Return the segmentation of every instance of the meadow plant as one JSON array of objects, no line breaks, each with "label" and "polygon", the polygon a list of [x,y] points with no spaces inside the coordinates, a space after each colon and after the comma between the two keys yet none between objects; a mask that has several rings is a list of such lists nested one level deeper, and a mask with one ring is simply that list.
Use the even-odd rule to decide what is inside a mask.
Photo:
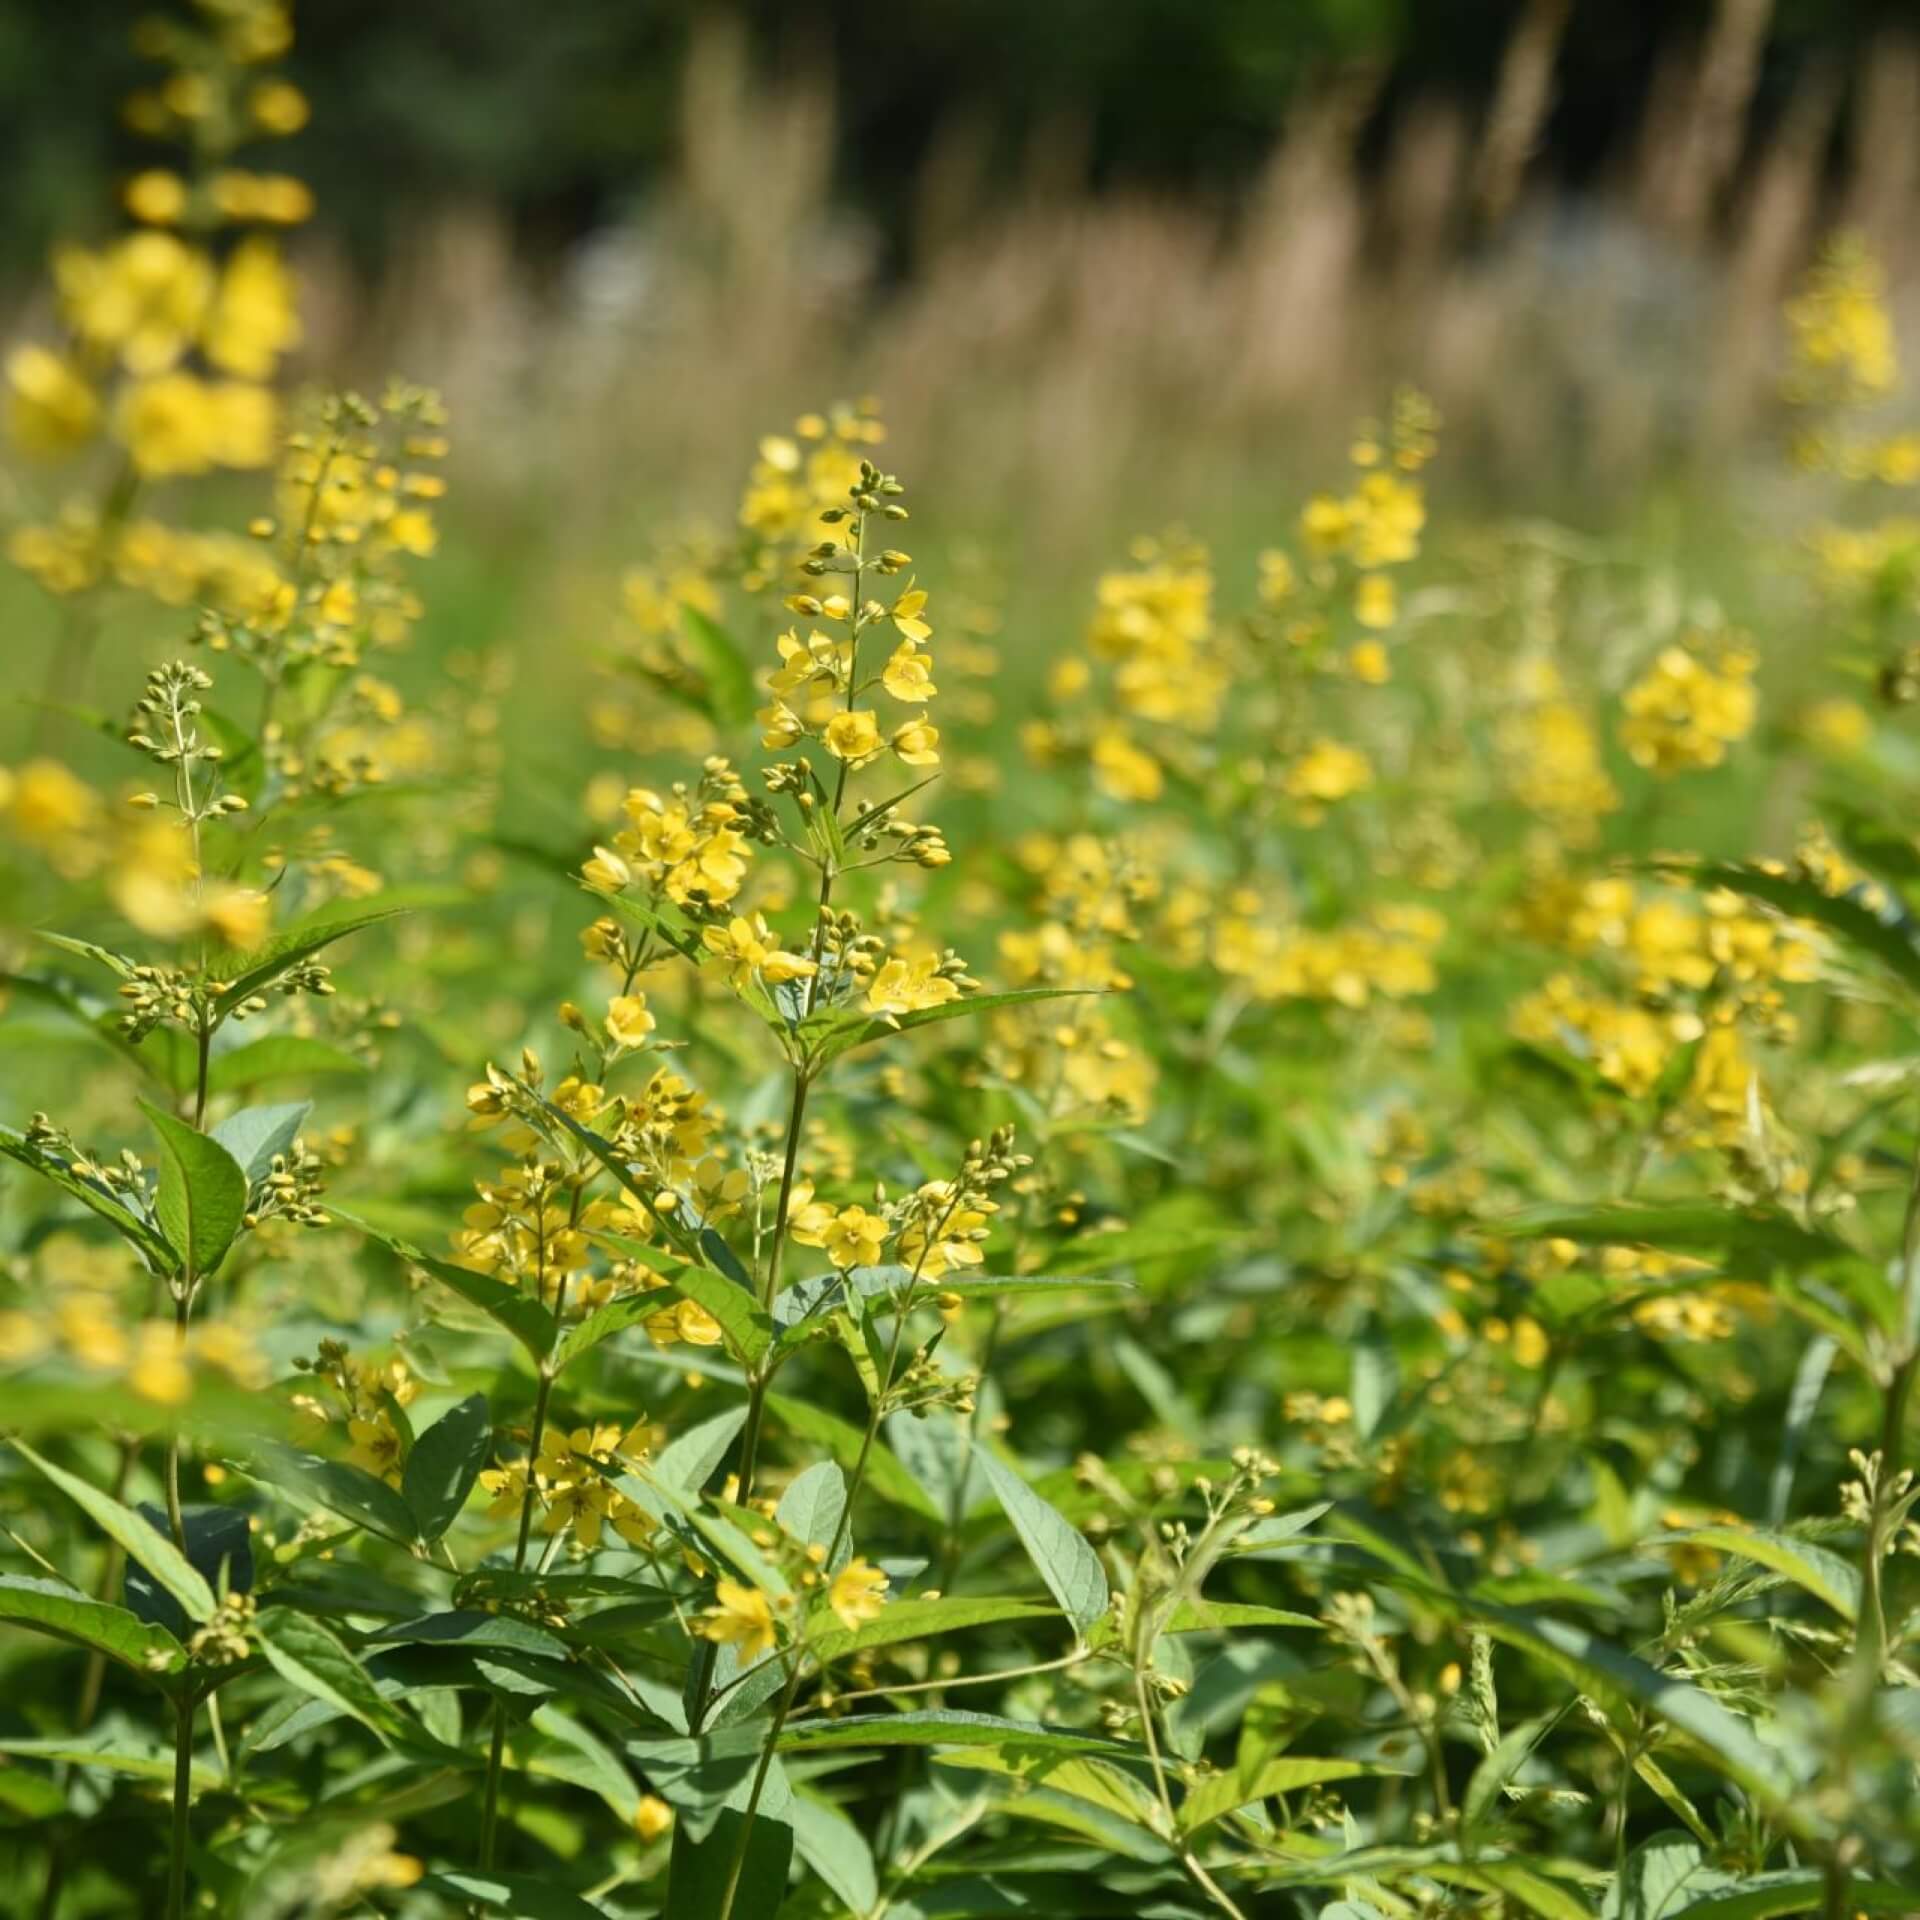
[{"label": "meadow plant", "polygon": [[[20,1913],[598,1920],[1114,1914],[1655,1920],[1914,1911],[1920,1875],[1911,1397],[1920,1362],[1920,1130],[1914,1119],[1914,764],[1895,722],[1917,683],[1911,528],[1855,497],[1919,479],[1873,263],[1853,244],[1826,252],[1787,316],[1807,602],[1846,637],[1837,659],[1797,663],[1647,556],[1532,522],[1435,534],[1426,501],[1442,423],[1410,390],[1354,433],[1345,468],[1236,569],[1179,526],[1133,543],[1088,592],[1078,634],[1026,673],[990,552],[921,537],[875,406],[835,405],[758,444],[728,532],[677,520],[615,587],[563,832],[516,815],[497,662],[462,644],[416,707],[380,659],[432,624],[419,584],[442,539],[444,409],[417,386],[280,401],[267,385],[299,319],[261,224],[304,216],[304,191],[233,165],[243,132],[293,132],[306,105],[262,68],[290,44],[277,6],[202,0],[189,25],[141,30],[166,76],[133,117],[191,157],[130,184],[136,233],[59,268],[64,340],[8,360],[20,451],[93,458],[105,487],[11,530],[9,552],[86,637],[125,588],[172,608],[125,720],[55,700],[138,772],[106,785],[39,750],[0,773],[8,1162],[1,1289],[0,1846]],[[217,466],[275,471],[241,534],[135,518]]]}]

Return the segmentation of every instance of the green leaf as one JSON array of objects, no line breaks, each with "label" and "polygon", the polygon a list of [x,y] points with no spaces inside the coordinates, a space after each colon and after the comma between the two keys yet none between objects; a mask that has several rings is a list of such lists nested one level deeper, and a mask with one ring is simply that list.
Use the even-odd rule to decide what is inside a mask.
[{"label": "green leaf", "polygon": [[558,1328],[551,1313],[538,1301],[496,1279],[433,1257],[405,1239],[334,1207],[328,1209],[331,1216],[342,1224],[373,1239],[412,1265],[416,1265],[493,1319],[523,1345],[537,1363],[546,1359],[558,1340]]},{"label": "green leaf", "polygon": [[743,1403],[713,1416],[680,1434],[663,1449],[653,1463],[655,1477],[673,1483],[692,1495],[701,1492],[746,1422],[747,1408]]},{"label": "green leaf", "polygon": [[507,1915],[509,1920],[607,1920],[604,1910],[542,1878],[507,1874],[491,1870],[450,1869],[425,1876],[420,1887],[487,1910]]},{"label": "green leaf", "polygon": [[1506,1733],[1476,1767],[1462,1802],[1461,1818],[1464,1829],[1472,1830],[1498,1810],[1509,1785],[1534,1752],[1554,1717],[1545,1716],[1524,1722]]},{"label": "green leaf", "polygon": [[217,1011],[225,1015],[292,968],[347,935],[410,911],[410,906],[391,904],[369,909],[326,909],[291,927],[262,948],[249,955],[215,955],[209,964],[216,976],[228,982],[226,991],[215,1002]]},{"label": "green leaf", "polygon": [[369,1070],[366,1062],[341,1048],[315,1038],[294,1034],[269,1035],[215,1055],[210,1064],[208,1083],[212,1093],[231,1092],[281,1079],[363,1075]]},{"label": "green leaf", "polygon": [[127,1609],[93,1599],[54,1581],[12,1574],[0,1574],[0,1618],[102,1653],[146,1678],[157,1681],[178,1671],[185,1663],[184,1651],[174,1636],[160,1627],[142,1621]]},{"label": "green leaf", "polygon": [[178,1270],[179,1258],[167,1239],[118,1200],[27,1140],[26,1136],[10,1128],[0,1127],[0,1153],[32,1170],[109,1222],[137,1251],[151,1271],[167,1275]]},{"label": "green leaf", "polygon": [[1107,1580],[1093,1548],[1049,1503],[1028,1487],[1023,1479],[988,1448],[980,1448],[977,1455],[983,1472],[1045,1583],[1083,1635],[1106,1614],[1110,1595]]},{"label": "green leaf", "polygon": [[1058,1609],[1037,1601],[992,1597],[956,1596],[933,1599],[905,1599],[889,1602],[878,1616],[854,1629],[833,1627],[813,1632],[809,1647],[823,1665],[857,1652],[981,1626],[1054,1617]]},{"label": "green leaf", "polygon": [[1474,1611],[1491,1635],[1523,1649],[1541,1654],[1578,1677],[1587,1690],[1605,1697],[1627,1696],[1650,1709],[1713,1754],[1733,1779],[1762,1801],[1777,1808],[1791,1802],[1801,1789],[1780,1754],[1759,1741],[1750,1723],[1726,1708],[1690,1680],[1659,1670],[1571,1622],[1503,1607],[1477,1606]]},{"label": "green leaf", "polygon": [[94,943],[40,929],[35,936],[49,945],[102,966],[123,980],[131,978],[138,963],[129,957]]},{"label": "green leaf", "polygon": [[737,727],[753,714],[757,698],[751,669],[739,645],[726,630],[702,611],[683,602],[680,608],[683,630],[700,664],[709,690],[713,719],[724,727]]},{"label": "green leaf", "polygon": [[811,1050],[817,1068],[861,1047],[899,1032],[1019,1005],[1061,997],[1085,997],[1098,994],[1093,988],[1036,987],[968,996],[937,1006],[897,1016],[840,1015]]},{"label": "green leaf", "polygon": [[564,1372],[572,1362],[619,1333],[660,1311],[678,1296],[670,1289],[621,1295],[596,1308],[564,1333],[554,1351],[553,1366],[556,1374]]},{"label": "green leaf", "polygon": [[269,1174],[274,1159],[288,1154],[311,1108],[311,1101],[242,1108],[214,1127],[210,1133],[240,1167],[251,1185]]},{"label": "green leaf", "polygon": [[858,1828],[842,1811],[824,1801],[798,1795],[787,1808],[786,1817],[793,1829],[794,1843],[801,1857],[852,1914],[868,1914],[878,1902],[879,1892],[871,1849]]},{"label": "green leaf", "polygon": [[1661,1534],[1653,1544],[1689,1542],[1748,1559],[1775,1571],[1818,1598],[1849,1621],[1857,1619],[1860,1600],[1860,1579],[1856,1568],[1831,1550],[1777,1531],[1728,1524]]},{"label": "green leaf", "polygon": [[778,1743],[781,1752],[808,1752],[871,1747],[1009,1746],[1043,1753],[1100,1755],[1131,1763],[1146,1759],[1144,1749],[1092,1735],[963,1710],[923,1710],[918,1712],[865,1714],[787,1724]]},{"label": "green leaf", "polygon": [[[823,1447],[850,1474],[862,1451],[863,1431],[805,1400],[773,1393],[766,1395],[766,1406],[792,1434]],[[867,1455],[864,1485],[885,1500],[917,1515],[935,1527],[944,1527],[948,1518],[882,1441],[874,1440]]]},{"label": "green leaf", "polygon": [[287,1683],[366,1725],[385,1745],[399,1725],[396,1711],[380,1695],[371,1677],[344,1644],[316,1618],[281,1605],[262,1609],[255,1618],[266,1659]]},{"label": "green leaf", "polygon": [[[813,1463],[794,1478],[780,1498],[775,1517],[779,1525],[797,1542],[829,1550],[841,1532],[841,1523],[847,1508],[847,1482],[841,1469],[833,1460]],[[837,1571],[851,1547],[850,1535],[841,1538],[841,1550],[829,1572]]]},{"label": "green leaf", "polygon": [[1805,1228],[1783,1214],[1763,1209],[1740,1210],[1708,1203],[1660,1205],[1537,1206],[1489,1223],[1488,1230],[1508,1239],[1564,1238],[1583,1244],[1647,1245],[1668,1249],[1749,1254],[1802,1270],[1860,1257],[1833,1237]]},{"label": "green leaf", "polygon": [[[1671,1910],[1667,1920],[1774,1920],[1774,1916],[1813,1911],[1823,1905],[1828,1881],[1823,1870],[1797,1868],[1746,1877],[1738,1892],[1715,1894]],[[1845,1890],[1848,1910],[1908,1916],[1915,1910],[1916,1896],[1913,1888],[1851,1877]]]},{"label": "green leaf", "polygon": [[[677,1820],[672,1845],[667,1912],[676,1920],[717,1920],[725,1905],[735,1857],[742,1846],[744,1812],[731,1807],[720,1810],[709,1829],[696,1833],[685,1820]],[[763,1807],[745,1834],[745,1855],[734,1899],[734,1918],[775,1914],[786,1897],[795,1839],[790,1803],[785,1814],[775,1815]]]},{"label": "green leaf", "polygon": [[144,1100],[140,1103],[159,1139],[162,1154],[155,1215],[185,1269],[202,1279],[213,1275],[241,1226],[249,1193],[246,1174],[225,1146]]},{"label": "green leaf", "polygon": [[[136,1746],[130,1743],[138,1737],[129,1729],[50,1738],[17,1737],[0,1739],[0,1755],[38,1760],[51,1764],[96,1768],[137,1778],[170,1783],[174,1777],[175,1757],[170,1748]],[[220,1784],[219,1776],[197,1767],[192,1774],[193,1791],[198,1794]]]},{"label": "green leaf", "polygon": [[1177,1811],[1182,1832],[1190,1834],[1248,1804],[1330,1782],[1363,1776],[1372,1770],[1359,1761],[1289,1756],[1268,1760],[1251,1780],[1244,1783],[1237,1772],[1225,1772],[1209,1777],[1189,1791]]},{"label": "green leaf", "polygon": [[430,1544],[438,1541],[461,1512],[487,1458],[492,1439],[491,1416],[486,1396],[477,1392],[458,1402],[415,1439],[403,1469],[402,1494],[418,1526],[419,1536]]},{"label": "green leaf", "polygon": [[261,1448],[257,1463],[262,1476],[399,1545],[411,1547],[416,1539],[416,1520],[403,1497],[384,1481],[354,1465],[290,1447],[274,1444]]},{"label": "green leaf", "polygon": [[182,1606],[189,1619],[198,1622],[208,1620],[215,1608],[215,1598],[205,1579],[175,1546],[129,1508],[41,1457],[17,1437],[11,1442],[17,1452],[82,1508],[90,1518]]}]

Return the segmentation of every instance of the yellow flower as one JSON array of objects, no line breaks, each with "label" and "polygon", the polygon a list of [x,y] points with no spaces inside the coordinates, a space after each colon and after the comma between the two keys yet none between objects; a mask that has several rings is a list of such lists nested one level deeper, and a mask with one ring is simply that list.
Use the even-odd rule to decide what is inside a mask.
[{"label": "yellow flower", "polygon": [[921,703],[934,696],[938,691],[931,677],[933,663],[931,655],[917,650],[912,640],[903,640],[893,653],[883,673],[882,684],[888,693],[904,703]]},{"label": "yellow flower", "polygon": [[914,719],[896,730],[890,742],[892,749],[904,764],[914,766],[938,765],[939,760],[937,748],[939,731],[925,720]]},{"label": "yellow flower", "polygon": [[1394,623],[1397,612],[1396,591],[1392,579],[1382,574],[1363,575],[1356,583],[1354,595],[1354,616],[1360,625],[1375,629],[1386,629]]},{"label": "yellow flower", "polygon": [[257,382],[271,377],[279,357],[298,344],[301,336],[293,282],[273,241],[253,236],[237,246],[226,265],[205,324],[204,345],[208,361],[225,371]]},{"label": "yellow flower", "polygon": [[1372,767],[1363,752],[1325,737],[1312,742],[1289,766],[1283,779],[1287,794],[1317,815],[1320,806],[1343,799],[1372,785]]},{"label": "yellow flower", "polygon": [[354,1444],[347,1455],[348,1462],[397,1485],[400,1477],[402,1445],[400,1436],[388,1411],[383,1407],[371,1417],[355,1417],[348,1421],[348,1432]]},{"label": "yellow flower", "polygon": [[605,847],[596,847],[593,857],[582,868],[582,878],[588,887],[604,892],[617,892],[630,885],[633,877],[632,871],[620,855]]},{"label": "yellow flower", "polygon": [[7,356],[5,371],[10,394],[9,428],[15,443],[32,456],[53,458],[70,453],[90,439],[99,419],[99,403],[91,386],[69,361],[43,347],[29,344],[17,347]]},{"label": "yellow flower", "polygon": [[827,723],[823,738],[829,752],[841,760],[854,764],[872,759],[884,749],[875,714],[864,709],[838,713]]},{"label": "yellow flower", "polygon": [[932,628],[921,616],[928,597],[926,591],[911,587],[908,591],[901,594],[894,604],[891,613],[894,624],[910,643],[924,641],[931,637]]},{"label": "yellow flower", "polygon": [[125,1384],[139,1397],[162,1406],[180,1406],[188,1400],[192,1389],[192,1374],[182,1358],[176,1331],[161,1321],[148,1321],[141,1325],[133,1361]]},{"label": "yellow flower", "polygon": [[868,1009],[877,1014],[895,1016],[940,1006],[961,997],[958,983],[938,972],[938,962],[929,956],[913,960],[896,957],[888,959],[877,971],[864,996]]},{"label": "yellow flower", "polygon": [[1152,801],[1161,797],[1165,781],[1158,761],[1114,727],[1097,734],[1090,750],[1090,760],[1095,782],[1108,797],[1125,801]]},{"label": "yellow flower", "polygon": [[609,1036],[621,1047],[634,1048],[642,1045],[655,1028],[656,1022],[648,1007],[644,993],[613,997],[609,1005],[604,1024]]},{"label": "yellow flower", "polygon": [[204,904],[203,917],[206,927],[227,950],[240,953],[252,952],[263,944],[271,921],[271,902],[268,895],[256,889],[231,886],[214,892]]},{"label": "yellow flower", "polygon": [[751,919],[735,915],[724,928],[708,927],[702,936],[706,948],[729,963],[731,979],[736,986],[745,986],[756,972],[770,984],[782,984],[814,975],[818,969],[814,960],[779,948],[763,917],[756,915]]},{"label": "yellow flower", "polygon": [[162,169],[148,169],[137,174],[128,183],[124,192],[124,200],[128,210],[136,220],[155,226],[169,226],[177,223],[186,210],[188,202],[187,184],[178,174]]},{"label": "yellow flower", "polygon": [[256,125],[269,134],[287,136],[297,132],[306,125],[310,116],[310,108],[305,96],[297,87],[283,80],[273,80],[261,84],[253,89],[248,101],[249,111]]},{"label": "yellow flower", "polygon": [[1723,762],[1728,746],[1748,734],[1756,715],[1757,697],[1752,682],[1754,656],[1743,650],[1729,647],[1712,666],[1682,645],[1666,648],[1644,675],[1623,696],[1622,744],[1637,763],[1659,774],[1710,768]]},{"label": "yellow flower", "polygon": [[829,1606],[844,1627],[851,1631],[879,1616],[885,1605],[889,1580],[885,1572],[871,1565],[862,1557],[854,1557],[832,1580],[828,1595]]},{"label": "yellow flower", "polygon": [[705,1637],[718,1644],[734,1646],[743,1664],[751,1664],[772,1649],[775,1642],[775,1628],[770,1604],[764,1592],[722,1577],[715,1586],[716,1605],[708,1610],[700,1630]]},{"label": "yellow flower", "polygon": [[823,1235],[822,1244],[832,1265],[839,1270],[878,1264],[882,1253],[888,1225],[883,1217],[857,1205],[840,1210]]},{"label": "yellow flower", "polygon": [[92,346],[117,352],[125,368],[136,376],[158,375],[174,365],[196,337],[212,294],[213,274],[206,256],[165,232],[142,230],[100,253],[69,247],[55,257],[54,274],[65,317],[78,336]]},{"label": "yellow flower", "polygon": [[1348,669],[1357,680],[1369,685],[1384,685],[1391,677],[1390,659],[1386,648],[1378,641],[1369,640],[1355,644],[1349,651],[1347,658]]},{"label": "yellow flower", "polygon": [[634,1817],[633,1824],[643,1843],[650,1844],[664,1835],[671,1828],[673,1817],[672,1810],[665,1801],[649,1793],[640,1798]]}]

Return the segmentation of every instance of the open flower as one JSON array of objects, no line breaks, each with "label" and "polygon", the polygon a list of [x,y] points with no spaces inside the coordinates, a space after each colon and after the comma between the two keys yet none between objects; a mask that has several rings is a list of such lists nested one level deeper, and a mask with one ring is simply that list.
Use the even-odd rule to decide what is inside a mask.
[{"label": "open flower", "polygon": [[850,1631],[879,1616],[886,1602],[889,1577],[862,1557],[854,1557],[832,1580],[828,1593],[829,1606],[842,1625]]},{"label": "open flower", "polygon": [[775,1628],[769,1600],[761,1590],[721,1577],[715,1588],[716,1605],[708,1610],[700,1630],[705,1637],[717,1644],[733,1646],[742,1662],[750,1664],[771,1650],[775,1642]]}]

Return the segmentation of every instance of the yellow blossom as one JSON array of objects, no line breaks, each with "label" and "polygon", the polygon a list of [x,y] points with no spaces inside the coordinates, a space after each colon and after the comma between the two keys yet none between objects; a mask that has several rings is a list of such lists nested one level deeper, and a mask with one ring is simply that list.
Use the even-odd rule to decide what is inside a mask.
[{"label": "yellow blossom", "polygon": [[756,1588],[722,1577],[715,1586],[716,1605],[708,1610],[700,1630],[706,1638],[720,1645],[733,1645],[743,1666],[752,1664],[772,1649],[775,1642],[774,1620],[767,1596]]},{"label": "yellow blossom", "polygon": [[879,1616],[885,1605],[889,1580],[885,1572],[873,1566],[862,1557],[855,1557],[833,1578],[828,1591],[829,1606],[842,1625],[850,1631]]}]

